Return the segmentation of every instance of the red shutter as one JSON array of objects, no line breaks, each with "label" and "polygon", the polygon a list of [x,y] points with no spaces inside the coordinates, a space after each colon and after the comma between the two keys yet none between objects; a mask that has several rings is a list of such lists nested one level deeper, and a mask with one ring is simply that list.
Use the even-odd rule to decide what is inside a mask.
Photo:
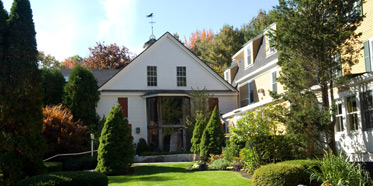
[{"label": "red shutter", "polygon": [[213,111],[216,105],[218,112],[219,110],[219,102],[218,98],[209,98],[208,103],[209,101],[209,107],[210,111]]},{"label": "red shutter", "polygon": [[125,115],[123,116],[128,118],[128,98],[118,98],[118,101],[120,105],[122,108],[124,114]]}]

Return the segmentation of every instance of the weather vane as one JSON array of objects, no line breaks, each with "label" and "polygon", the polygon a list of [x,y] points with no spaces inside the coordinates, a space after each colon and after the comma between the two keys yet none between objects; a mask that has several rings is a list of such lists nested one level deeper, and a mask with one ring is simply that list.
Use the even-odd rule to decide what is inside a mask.
[{"label": "weather vane", "polygon": [[153,22],[153,13],[151,13],[145,17],[151,18],[151,21],[149,23],[151,24],[152,34],[150,37],[150,39],[155,39],[155,37],[153,33],[153,24],[156,22]]}]

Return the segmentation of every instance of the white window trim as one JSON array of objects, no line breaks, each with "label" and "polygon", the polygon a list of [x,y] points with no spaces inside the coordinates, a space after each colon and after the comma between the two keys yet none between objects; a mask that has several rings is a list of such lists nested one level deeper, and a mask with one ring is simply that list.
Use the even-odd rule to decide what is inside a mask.
[{"label": "white window trim", "polygon": [[[370,64],[372,70],[373,68],[373,37],[371,38],[369,38],[368,41],[369,46]],[[364,65],[364,60],[363,63]]]},{"label": "white window trim", "polygon": [[[348,95],[344,97],[345,105],[344,103],[345,111],[345,120],[347,132],[350,133],[356,132],[360,130],[361,129],[360,125],[361,121],[360,116],[361,118],[360,103],[358,98],[359,94],[351,94],[353,95]],[[355,97],[356,104],[357,110],[355,111],[349,112],[348,109],[348,102],[347,98],[349,98],[350,97]],[[351,126],[351,124],[348,116],[354,114],[358,115],[357,116],[357,129],[352,130],[350,126]]]},{"label": "white window trim", "polygon": [[278,73],[276,69],[271,71],[270,70],[271,78],[271,91],[274,91],[273,88],[274,83],[273,78],[273,73],[276,72],[276,85],[277,89],[276,87],[277,90],[276,90],[278,93],[278,83],[277,79],[278,77]]},{"label": "white window trim", "polygon": [[[251,43],[247,45],[245,52],[245,60],[244,58],[245,66],[245,70],[253,66],[253,52],[252,41]],[[250,48],[250,54],[251,62],[249,65],[248,57],[249,59],[248,48]]]},{"label": "white window trim", "polygon": [[[342,117],[342,123],[343,121],[342,125],[343,129],[344,130],[338,131],[335,130],[336,133],[344,133],[346,130],[346,113],[343,101],[341,100],[343,99],[339,99],[335,101],[335,104],[338,105],[338,104],[341,105],[342,109],[342,113],[340,114],[339,115],[337,110],[336,115],[336,120],[338,117]],[[338,111],[338,108],[337,109]]]}]

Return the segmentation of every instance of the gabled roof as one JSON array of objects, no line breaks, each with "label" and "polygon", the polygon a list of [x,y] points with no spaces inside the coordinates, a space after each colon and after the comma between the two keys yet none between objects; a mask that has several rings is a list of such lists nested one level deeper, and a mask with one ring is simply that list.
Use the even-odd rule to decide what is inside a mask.
[{"label": "gabled roof", "polygon": [[[90,69],[94,76],[97,81],[98,87],[100,87],[101,86],[113,76],[121,70],[119,69]],[[72,69],[61,69],[61,71],[64,77],[68,77],[70,74]]]},{"label": "gabled roof", "polygon": [[171,34],[167,32],[161,36],[155,43],[148,47],[135,58],[132,61],[132,62],[109,79],[99,87],[100,92],[101,91],[105,90],[105,86],[116,77],[119,76],[123,75],[127,69],[131,69],[131,67],[135,66],[142,57],[144,55],[150,50],[154,47],[157,47],[157,43],[164,39],[169,38],[175,45],[181,49],[187,54],[196,62],[210,74],[214,77],[214,79],[229,90],[235,92],[237,91],[232,85],[227,82],[221,77],[213,70],[201,60],[192,52],[184,45]]}]

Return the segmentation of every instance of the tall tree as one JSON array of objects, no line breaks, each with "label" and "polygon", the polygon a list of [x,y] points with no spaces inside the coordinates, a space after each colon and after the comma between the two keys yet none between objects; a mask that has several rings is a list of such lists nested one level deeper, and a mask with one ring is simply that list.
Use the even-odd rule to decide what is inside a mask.
[{"label": "tall tree", "polygon": [[49,54],[45,54],[43,51],[39,51],[38,54],[38,59],[39,65],[43,68],[55,68],[59,69],[60,68],[62,64],[53,56]]},{"label": "tall tree", "polygon": [[203,133],[207,123],[207,119],[203,117],[204,116],[200,113],[198,113],[196,117],[196,121],[194,126],[193,135],[191,141],[192,145],[190,151],[195,154],[200,154],[200,147],[201,139],[203,135]]},{"label": "tall tree", "polygon": [[79,65],[76,65],[70,74],[68,83],[66,84],[64,89],[65,95],[64,93],[63,103],[66,107],[70,109],[73,115],[75,120],[81,120],[84,125],[93,127],[97,124],[96,107],[99,100],[99,95],[97,81],[94,77],[91,71]]},{"label": "tall tree", "polygon": [[267,13],[265,10],[259,10],[257,16],[252,18],[250,22],[246,24],[242,25],[241,30],[244,36],[244,39],[246,42],[255,37],[263,33],[264,30],[273,23],[275,22],[275,20],[274,11],[272,10]]},{"label": "tall tree", "polygon": [[45,149],[45,142],[41,136],[42,128],[42,97],[40,72],[37,67],[37,57],[36,34],[29,0],[15,0],[13,3],[10,16],[7,22],[8,30],[5,59],[0,61],[1,76],[0,89],[0,139],[1,143],[0,148],[0,168],[3,175],[4,185],[13,185],[23,177],[37,174],[43,171],[42,157]]},{"label": "tall tree", "polygon": [[131,62],[131,54],[127,48],[123,46],[119,47],[116,43],[107,45],[103,42],[96,42],[97,45],[92,48],[89,48],[90,52],[91,53],[89,57],[84,59],[83,61],[84,65],[91,69],[119,69],[123,68]]},{"label": "tall tree", "polygon": [[8,14],[6,10],[4,9],[2,1],[0,1],[0,60],[4,60],[4,51],[6,44],[7,24]]},{"label": "tall tree", "polygon": [[215,35],[212,45],[207,51],[203,51],[201,55],[201,59],[207,63],[221,76],[223,76],[224,69],[230,66],[232,62],[232,57],[236,52],[240,50],[245,42],[242,32],[240,30],[229,25],[224,25],[223,27],[217,35]]},{"label": "tall tree", "polygon": [[70,57],[66,59],[62,63],[61,69],[72,69],[77,65],[83,65],[83,58],[78,55],[77,55]]},{"label": "tall tree", "polygon": [[98,163],[95,171],[101,172],[110,175],[118,175],[128,173],[133,162],[133,158],[135,154],[135,151],[133,147],[133,137],[129,134],[131,133],[130,128],[128,125],[128,120],[124,118],[124,115],[120,105],[118,103],[109,113],[103,129],[102,130],[100,139],[100,143],[98,151],[98,158],[97,156]]},{"label": "tall tree", "polygon": [[63,98],[64,93],[65,79],[61,71],[57,69],[51,69],[43,68],[42,70],[41,68],[42,75],[42,79],[43,99],[43,105],[57,105],[61,103]]},{"label": "tall tree", "polygon": [[212,41],[214,38],[214,34],[212,30],[212,29],[207,30],[203,29],[202,31],[198,30],[194,31],[196,32],[191,33],[191,35],[189,38],[189,42],[185,37],[185,46],[187,47],[195,54],[199,57],[201,56],[201,52],[202,50],[206,50],[205,47],[209,45]]},{"label": "tall tree", "polygon": [[[362,20],[361,4],[355,5],[362,2],[358,0],[344,1],[334,0],[280,0],[278,5],[275,9],[276,13],[277,29],[274,33],[276,47],[279,51],[279,64],[282,69],[281,76],[278,81],[284,85],[287,91],[282,97],[292,104],[288,119],[301,125],[298,129],[306,130],[319,128],[325,135],[326,142],[331,149],[336,153],[336,146],[334,136],[335,115],[332,107],[334,104],[333,89],[335,86],[335,81],[342,66],[349,66],[357,62],[357,56],[360,50],[360,43],[359,38],[361,34],[355,32]],[[310,120],[304,120],[301,108],[311,110],[310,114],[314,113],[315,117],[306,117]],[[310,87],[314,85],[318,85],[320,91],[312,91]],[[316,99],[319,94],[321,97],[321,103]],[[347,68],[343,68],[345,74],[349,73]],[[306,132],[311,136],[313,132]],[[312,118],[318,118],[316,121]],[[321,109],[317,109],[320,105]]]}]

